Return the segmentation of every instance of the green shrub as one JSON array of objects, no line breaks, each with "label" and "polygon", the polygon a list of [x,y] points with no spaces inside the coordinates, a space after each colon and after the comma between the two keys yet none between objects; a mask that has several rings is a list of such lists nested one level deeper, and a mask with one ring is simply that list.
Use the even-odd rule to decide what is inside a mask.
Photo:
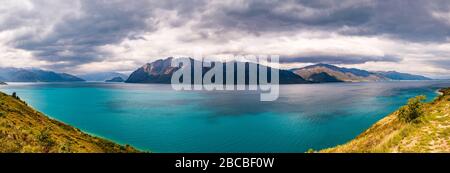
[{"label": "green shrub", "polygon": [[18,100],[21,100],[19,96],[18,96],[16,92],[13,92],[12,95],[12,97]]},{"label": "green shrub", "polygon": [[46,147],[51,147],[55,145],[56,144],[54,140],[52,139],[48,129],[47,129],[43,131],[38,135],[38,139],[40,143]]},{"label": "green shrub", "polygon": [[423,101],[425,101],[427,96],[421,95],[413,98],[409,99],[407,104],[408,105],[401,107],[398,113],[398,117],[401,121],[409,123],[412,122],[417,122],[418,118],[422,116],[423,114]]},{"label": "green shrub", "polygon": [[307,150],[306,153],[313,153],[317,152],[313,149],[311,148]]}]

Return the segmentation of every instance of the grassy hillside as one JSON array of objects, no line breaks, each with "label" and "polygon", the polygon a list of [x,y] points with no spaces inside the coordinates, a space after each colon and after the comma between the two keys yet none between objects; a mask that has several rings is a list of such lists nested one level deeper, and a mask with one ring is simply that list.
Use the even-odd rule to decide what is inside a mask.
[{"label": "grassy hillside", "polygon": [[13,97],[0,92],[0,152],[15,153],[95,153],[116,153],[137,152],[137,150],[129,146],[122,146],[106,140],[83,133],[78,129],[49,118],[43,114],[31,108],[17,97]]},{"label": "grassy hillside", "polygon": [[382,119],[356,138],[346,144],[320,151],[321,152],[325,152],[351,153],[355,152],[359,153],[374,152],[388,152],[392,153],[401,152],[418,152],[422,153],[445,152],[450,152],[450,88],[440,90],[442,95],[431,103],[425,103],[421,105],[423,112],[416,120],[409,122],[400,118],[402,113],[403,108]]}]

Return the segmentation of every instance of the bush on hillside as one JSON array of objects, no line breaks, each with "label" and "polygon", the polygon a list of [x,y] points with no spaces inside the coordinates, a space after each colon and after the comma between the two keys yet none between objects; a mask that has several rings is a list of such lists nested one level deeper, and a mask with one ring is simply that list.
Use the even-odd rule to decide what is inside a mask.
[{"label": "bush on hillside", "polygon": [[20,100],[20,97],[15,93],[17,92],[13,92],[12,95],[12,97],[18,100]]},{"label": "bush on hillside", "polygon": [[426,99],[426,96],[423,95],[417,96],[408,100],[408,104],[399,109],[398,117],[401,121],[409,123],[413,122],[417,122],[418,118],[422,116],[423,114],[423,101],[427,100]]}]

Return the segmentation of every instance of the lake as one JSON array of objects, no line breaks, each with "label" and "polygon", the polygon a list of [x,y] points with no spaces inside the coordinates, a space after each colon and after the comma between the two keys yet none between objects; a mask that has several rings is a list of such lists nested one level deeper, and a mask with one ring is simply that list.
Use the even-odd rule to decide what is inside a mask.
[{"label": "lake", "polygon": [[441,87],[450,87],[450,81],[403,81],[399,82],[348,83],[281,85],[279,99],[273,102],[260,102],[260,93],[253,91],[173,91],[169,85],[145,84],[102,83],[12,83],[6,86],[0,86],[0,91],[10,94],[14,91],[31,106],[53,118],[74,126],[88,133],[109,139],[122,144],[129,144],[143,150],[164,153],[183,152],[181,153],[207,152],[304,152],[311,148],[318,150],[344,143],[352,139],[382,118],[406,103],[407,99],[422,94],[426,95],[430,101],[437,95],[436,90]]}]

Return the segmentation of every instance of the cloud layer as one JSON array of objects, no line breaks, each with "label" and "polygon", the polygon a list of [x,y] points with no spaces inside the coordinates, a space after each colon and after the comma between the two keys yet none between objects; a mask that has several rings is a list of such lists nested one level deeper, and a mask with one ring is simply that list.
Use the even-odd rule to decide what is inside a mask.
[{"label": "cloud layer", "polygon": [[95,71],[130,71],[146,62],[167,56],[186,55],[222,55],[275,54],[280,55],[286,68],[314,63],[330,63],[344,66],[365,68],[371,70],[396,70],[440,77],[450,77],[450,2],[446,0],[425,1],[419,0],[389,0],[385,1],[371,0],[282,0],[278,1],[266,0],[219,0],[215,1],[199,0],[168,0],[164,1],[144,0],[128,1],[124,0],[98,1],[85,0],[63,1],[41,0],[5,0],[0,8],[0,66],[30,66],[75,73],[83,73]]}]

